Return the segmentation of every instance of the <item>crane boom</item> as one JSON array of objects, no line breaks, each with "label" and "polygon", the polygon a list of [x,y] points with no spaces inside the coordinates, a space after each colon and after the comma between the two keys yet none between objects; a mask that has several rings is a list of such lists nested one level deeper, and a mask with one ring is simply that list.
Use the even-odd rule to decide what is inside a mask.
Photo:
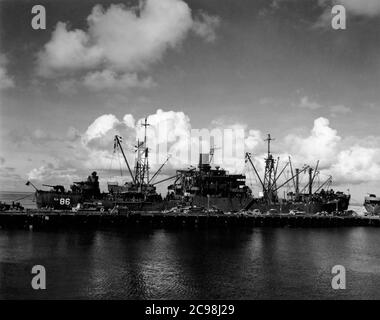
[{"label": "crane boom", "polygon": [[115,148],[117,145],[120,149],[122,153],[124,160],[126,164],[131,177],[133,181],[133,183],[136,183],[135,178],[130,167],[127,159],[123,149],[120,141],[120,137],[116,135],[115,136],[114,140],[115,144]]}]

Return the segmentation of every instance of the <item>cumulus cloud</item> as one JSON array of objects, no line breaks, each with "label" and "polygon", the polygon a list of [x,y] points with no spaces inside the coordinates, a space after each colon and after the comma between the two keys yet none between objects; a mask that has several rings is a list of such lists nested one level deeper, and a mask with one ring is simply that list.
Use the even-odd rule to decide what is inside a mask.
[{"label": "cumulus cloud", "polygon": [[359,145],[355,145],[346,150],[343,150],[338,154],[336,163],[332,165],[331,170],[336,180],[347,183],[362,183],[377,180],[380,174],[380,148],[376,147],[364,147]]},{"label": "cumulus cloud", "polygon": [[81,30],[76,29],[71,31],[67,30],[67,24],[62,22],[58,22],[54,31],[53,31],[51,40],[44,46],[44,50],[38,53],[39,71],[40,75],[47,76],[52,75],[54,71],[64,70],[66,73],[80,68],[90,68],[95,66],[99,63],[101,55],[100,48],[90,45],[90,37],[88,34]]},{"label": "cumulus cloud", "polygon": [[118,133],[115,131],[119,125],[122,123],[117,119],[117,117],[111,114],[107,114],[99,117],[91,123],[82,137],[82,141],[84,145],[91,145],[96,148],[100,149],[109,147],[112,143],[113,136]]},{"label": "cumulus cloud", "polygon": [[320,170],[325,176],[332,175],[336,185],[349,184],[358,184],[366,182],[377,181],[380,173],[380,150],[378,137],[368,137],[361,139],[354,139],[354,143],[351,137],[342,138],[335,129],[331,128],[329,120],[325,118],[319,118],[314,121],[314,125],[309,135],[303,137],[299,135],[288,135],[285,139],[284,150],[288,150],[297,166],[304,164],[314,165],[317,160],[320,160]]},{"label": "cumulus cloud", "polygon": [[304,138],[294,134],[288,135],[285,139],[286,144],[289,148],[290,154],[297,155],[297,159],[302,159],[303,163],[313,163],[317,160],[320,160],[323,166],[330,166],[334,161],[334,154],[336,153],[338,144],[341,140],[341,138],[337,133],[337,131],[331,128],[329,120],[325,118],[321,117],[314,121],[314,125],[309,136]]},{"label": "cumulus cloud", "polygon": [[40,75],[47,77],[60,73],[68,73],[79,70],[91,70],[95,68],[103,70],[109,70],[121,73],[145,70],[152,64],[158,61],[168,49],[178,46],[191,30],[208,41],[215,38],[214,30],[219,23],[219,19],[203,13],[197,18],[193,18],[191,11],[187,4],[181,0],[148,0],[140,2],[140,7],[127,7],[121,4],[113,4],[107,9],[97,4],[87,18],[88,30],[70,30],[66,23],[59,22],[53,32],[51,40],[45,45],[43,50],[38,55],[38,70]]},{"label": "cumulus cloud", "polygon": [[8,73],[6,69],[6,66],[8,62],[8,60],[5,55],[1,54],[0,55],[0,90],[2,89],[6,89],[14,87],[14,81],[12,77],[8,75]]}]

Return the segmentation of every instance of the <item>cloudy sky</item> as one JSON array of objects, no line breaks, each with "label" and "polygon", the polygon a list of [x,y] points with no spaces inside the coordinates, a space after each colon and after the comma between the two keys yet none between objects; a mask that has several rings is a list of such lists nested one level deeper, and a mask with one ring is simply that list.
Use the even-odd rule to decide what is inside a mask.
[{"label": "cloudy sky", "polygon": [[[262,159],[265,148],[263,140],[269,131],[275,139],[272,151],[285,159],[290,154],[296,164],[320,162],[321,176],[333,175],[335,183],[342,191],[351,190],[354,200],[361,202],[366,192],[380,193],[380,135],[378,130],[380,91],[380,0],[339,0],[347,9],[347,29],[338,31],[331,28],[331,7],[339,1],[329,0],[158,0],[137,1],[0,0],[0,117],[0,190],[25,190],[25,180],[30,179],[38,184],[59,182],[68,185],[70,181],[85,178],[90,170],[99,170],[103,184],[118,172],[119,164],[112,154],[112,139],[115,133],[124,136],[128,155],[133,160],[133,141],[140,130],[140,119],[146,116],[153,127],[165,122],[169,146],[179,150],[183,146],[177,140],[187,136],[190,129],[239,128],[245,131],[245,148]],[[34,30],[31,26],[31,9],[34,4],[44,5],[47,12],[46,30]],[[165,174],[179,166],[190,165],[174,158]],[[244,170],[237,165],[229,170]]]}]

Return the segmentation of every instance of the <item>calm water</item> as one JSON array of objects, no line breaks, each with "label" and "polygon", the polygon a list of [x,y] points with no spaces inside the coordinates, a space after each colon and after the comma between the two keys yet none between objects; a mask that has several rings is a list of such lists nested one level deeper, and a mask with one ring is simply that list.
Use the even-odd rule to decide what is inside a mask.
[{"label": "calm water", "polygon": [[[141,229],[44,231],[0,230],[0,298],[97,299],[262,299],[278,298],[283,299],[309,299],[380,298],[380,228],[350,228],[324,229],[256,228],[248,230],[145,230]],[[45,266],[47,273],[47,291],[35,291],[31,289],[31,268],[38,264]],[[331,268],[338,264],[345,266],[347,273],[347,289],[343,291],[331,290]],[[13,200],[28,196],[20,202],[27,207],[33,207],[33,197],[25,194],[1,193],[0,200]]]},{"label": "calm water", "polygon": [[[99,299],[183,299],[187,298],[202,299],[262,299],[280,298],[305,299],[380,298],[380,228],[351,228],[325,229],[254,228],[249,231],[187,230],[121,230],[50,232],[14,230],[0,230],[0,298]],[[47,271],[47,291],[37,291],[30,289],[32,265],[43,264]],[[345,266],[347,273],[347,289],[339,291],[331,290],[331,267],[338,264]]]}]

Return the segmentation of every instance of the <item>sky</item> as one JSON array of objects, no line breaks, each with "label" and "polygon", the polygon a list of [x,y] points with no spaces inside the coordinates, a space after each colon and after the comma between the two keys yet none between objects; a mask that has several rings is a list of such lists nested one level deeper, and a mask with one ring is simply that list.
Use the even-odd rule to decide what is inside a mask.
[{"label": "sky", "polygon": [[[378,132],[380,65],[380,2],[376,0],[339,0],[347,12],[347,29],[335,31],[331,26],[331,10],[338,0],[150,0],[143,1],[0,0],[0,190],[29,190],[24,183],[29,179],[39,186],[43,183],[59,183],[68,186],[70,182],[85,179],[91,171],[98,170],[103,188],[108,180],[127,179],[124,166],[124,178],[119,178],[120,164],[113,153],[113,135],[123,135],[128,159],[133,162],[136,135],[141,137],[141,120],[146,116],[151,124],[150,141],[157,142],[163,129],[170,150],[161,156],[182,151],[192,129],[244,129],[244,151],[252,153],[259,168],[265,155],[265,138],[268,132],[276,139],[272,143],[272,152],[285,163],[290,154],[296,166],[314,165],[318,159],[321,179],[332,174],[335,187],[345,192],[349,189],[355,202],[362,202],[366,193],[380,193],[380,136]],[[36,4],[46,7],[46,29],[33,30],[31,8]],[[172,174],[174,170],[194,164],[174,156],[162,173],[162,178]],[[244,152],[234,155],[236,162],[221,165],[233,172],[244,171]],[[158,162],[151,169],[160,167]]]}]

